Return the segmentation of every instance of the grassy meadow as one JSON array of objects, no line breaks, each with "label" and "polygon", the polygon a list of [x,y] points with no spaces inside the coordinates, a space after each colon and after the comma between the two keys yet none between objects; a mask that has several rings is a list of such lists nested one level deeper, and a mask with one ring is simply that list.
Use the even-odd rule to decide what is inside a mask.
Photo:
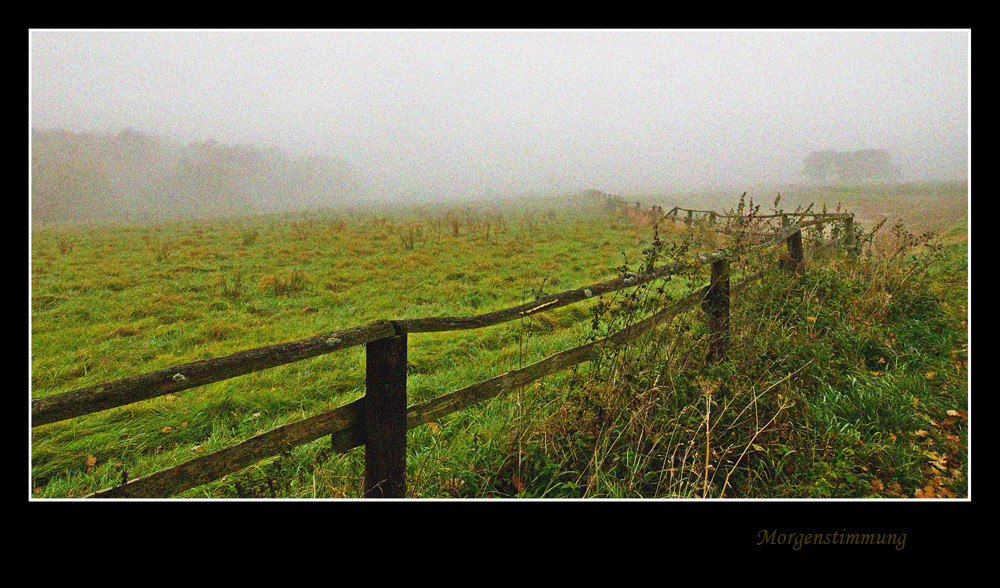
[{"label": "grassy meadow", "polygon": [[[872,232],[859,256],[830,255],[815,259],[804,277],[775,271],[733,301],[733,350],[725,362],[706,367],[704,314],[699,310],[677,319],[641,343],[408,432],[408,496],[421,498],[856,497],[966,496],[967,364],[967,245],[962,223],[952,223],[931,240],[898,225]],[[514,306],[539,296],[611,279],[656,254],[666,260],[716,248],[719,237],[705,227],[661,226],[657,234],[644,222],[613,214],[596,202],[574,199],[509,203],[416,205],[405,209],[361,208],[155,223],[34,228],[31,241],[31,396],[38,397],[259,346],[293,340],[383,319],[471,315]],[[31,429],[30,493],[35,498],[75,498],[162,469],[355,399],[364,392],[364,349],[356,348],[115,409]],[[530,363],[636,318],[642,305],[625,292],[481,330],[410,335],[408,355],[408,402],[420,402]],[[322,439],[180,495],[184,498],[355,498],[361,495],[363,448],[339,455]],[[703,273],[653,284],[642,293],[646,301],[678,296],[708,282]],[[746,271],[766,261],[745,255]]]}]

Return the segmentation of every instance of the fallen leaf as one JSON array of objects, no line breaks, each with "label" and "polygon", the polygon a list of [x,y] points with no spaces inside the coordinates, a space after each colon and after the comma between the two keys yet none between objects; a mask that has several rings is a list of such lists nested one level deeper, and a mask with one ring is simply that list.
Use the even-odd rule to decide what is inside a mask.
[{"label": "fallen leaf", "polygon": [[206,451],[206,447],[202,445],[199,445],[192,448],[192,451],[199,453]]},{"label": "fallen leaf", "polygon": [[815,323],[817,319],[815,316],[808,316],[807,318],[806,316],[806,320],[811,323]]},{"label": "fallen leaf", "polygon": [[929,371],[925,373],[925,379],[930,380],[936,377],[937,373],[933,371]]},{"label": "fallen leaf", "polygon": [[947,464],[948,456],[940,454],[941,453],[930,451],[923,451],[923,454],[929,461],[927,472],[935,474],[938,472],[947,472]]},{"label": "fallen leaf", "polygon": [[512,483],[518,492],[524,492],[524,484],[516,473],[512,475]]},{"label": "fallen leaf", "polygon": [[436,434],[440,432],[439,426],[434,422],[428,422],[427,424],[431,431]]},{"label": "fallen leaf", "polygon": [[956,494],[947,488],[942,486],[937,487],[937,492],[940,497],[953,498],[957,498]]},{"label": "fallen leaf", "polygon": [[166,433],[171,431],[173,427],[167,426],[163,428],[161,432]]}]

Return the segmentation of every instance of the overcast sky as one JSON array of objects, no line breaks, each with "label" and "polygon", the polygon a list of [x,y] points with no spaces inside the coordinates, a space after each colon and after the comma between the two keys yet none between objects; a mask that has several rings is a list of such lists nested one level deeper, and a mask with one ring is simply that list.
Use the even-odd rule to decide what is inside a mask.
[{"label": "overcast sky", "polygon": [[360,171],[375,192],[388,197],[410,193],[441,195],[594,188],[621,194],[656,192],[674,186],[798,180],[803,158],[816,149],[888,148],[908,180],[967,178],[970,123],[971,30],[483,30],[401,30],[179,30],[122,31],[34,30],[29,33],[31,128],[117,133],[126,127],[187,142],[208,139],[282,149],[293,155],[322,154],[342,158]]}]

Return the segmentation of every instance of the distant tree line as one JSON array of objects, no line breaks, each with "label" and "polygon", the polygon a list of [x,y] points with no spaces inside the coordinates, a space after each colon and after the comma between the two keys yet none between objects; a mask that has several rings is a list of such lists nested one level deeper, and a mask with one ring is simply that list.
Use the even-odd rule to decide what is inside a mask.
[{"label": "distant tree line", "polygon": [[32,131],[31,176],[31,207],[33,219],[40,222],[152,216],[186,216],[306,208],[350,202],[364,196],[364,190],[355,172],[343,160],[323,156],[293,157],[276,148],[261,150],[253,146],[229,145],[213,140],[181,145],[169,139],[152,137],[128,128],[117,134],[77,133],[59,129]]},{"label": "distant tree line", "polygon": [[892,180],[896,179],[901,175],[899,169],[893,165],[891,156],[886,149],[866,149],[854,151],[846,151],[826,150],[813,152],[805,159],[802,174],[819,181],[833,180],[845,183]]}]

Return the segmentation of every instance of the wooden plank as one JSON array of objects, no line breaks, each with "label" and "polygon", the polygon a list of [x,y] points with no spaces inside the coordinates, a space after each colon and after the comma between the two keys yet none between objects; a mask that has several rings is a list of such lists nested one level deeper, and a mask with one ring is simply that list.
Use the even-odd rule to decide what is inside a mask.
[{"label": "wooden plank", "polygon": [[164,498],[215,480],[296,446],[330,435],[346,440],[356,438],[351,434],[343,434],[356,428],[364,412],[365,399],[362,398],[332,410],[292,423],[286,424],[219,451],[197,457],[178,465],[129,481],[125,484],[93,493],[87,498]]},{"label": "wooden plank", "polygon": [[[425,402],[407,407],[407,428],[411,429],[464,409],[488,399],[504,395],[541,378],[590,360],[599,349],[622,344],[668,320],[697,306],[708,295],[708,286],[679,300],[669,307],[626,329],[600,340],[555,353],[536,363],[466,387]],[[731,288],[731,294],[741,291],[751,282],[761,278],[766,272],[761,270],[745,278]]]},{"label": "wooden plank", "polygon": [[831,220],[842,219],[852,215],[852,213],[818,213],[805,211],[803,212],[786,212],[771,214],[733,215],[720,214],[714,211],[709,210],[687,209],[676,207],[671,212],[675,210],[680,211],[684,211],[692,213],[715,214],[720,218],[729,219],[757,219],[776,218],[790,216],[806,217],[806,216]]},{"label": "wooden plank", "polygon": [[258,371],[318,356],[352,346],[392,336],[395,332],[390,322],[382,320],[362,326],[315,336],[293,342],[271,345],[234,353],[227,356],[183,364],[152,372],[58,394],[31,399],[31,423],[32,427],[104,410],[236,377]]},{"label": "wooden plank", "polygon": [[603,348],[618,346],[630,341],[672,318],[697,306],[704,298],[709,290],[705,287],[688,295],[666,308],[603,339],[555,353],[533,364],[463,388],[437,398],[407,408],[407,428],[413,428],[474,405],[488,399],[503,395],[546,376],[590,360]]},{"label": "wooden plank", "polygon": [[648,283],[660,278],[682,273],[690,268],[683,262],[657,268],[643,274],[629,274],[611,280],[542,297],[514,307],[472,316],[448,317],[429,317],[402,319],[392,321],[403,333],[437,332],[480,328],[503,323],[539,312],[552,310],[608,293]]}]

